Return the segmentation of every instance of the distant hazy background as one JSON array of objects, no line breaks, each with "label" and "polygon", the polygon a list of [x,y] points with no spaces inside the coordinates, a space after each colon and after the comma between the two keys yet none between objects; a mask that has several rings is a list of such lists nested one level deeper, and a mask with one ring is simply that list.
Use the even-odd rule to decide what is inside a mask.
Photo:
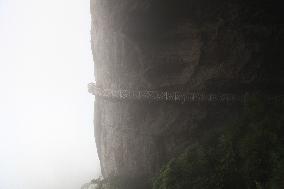
[{"label": "distant hazy background", "polygon": [[90,47],[90,25],[89,0],[0,0],[0,140],[0,189],[78,189],[84,184],[100,174],[99,163],[96,150],[93,129],[93,97],[87,93],[87,83],[94,80],[92,57]]}]

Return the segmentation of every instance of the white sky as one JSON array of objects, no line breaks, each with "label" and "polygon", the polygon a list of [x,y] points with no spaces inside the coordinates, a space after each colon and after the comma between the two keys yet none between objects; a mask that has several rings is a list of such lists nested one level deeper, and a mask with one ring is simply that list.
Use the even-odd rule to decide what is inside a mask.
[{"label": "white sky", "polygon": [[84,184],[100,174],[99,161],[97,156],[93,131],[93,98],[87,91],[87,84],[94,80],[92,57],[90,47],[90,27],[89,0],[0,0],[0,140],[0,189],[78,189]]}]

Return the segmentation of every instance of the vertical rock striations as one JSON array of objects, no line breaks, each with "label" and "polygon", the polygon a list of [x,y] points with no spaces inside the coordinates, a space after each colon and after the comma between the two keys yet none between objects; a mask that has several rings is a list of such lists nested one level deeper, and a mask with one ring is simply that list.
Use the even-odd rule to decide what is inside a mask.
[{"label": "vertical rock striations", "polygon": [[[95,66],[96,85],[102,89],[125,90],[158,90],[188,92],[244,94],[248,92],[258,92],[268,95],[281,94],[283,87],[283,39],[284,33],[281,9],[277,2],[253,0],[248,1],[234,0],[179,0],[175,1],[165,0],[91,0],[92,28],[92,47]],[[164,163],[182,151],[187,146],[203,138],[213,128],[225,126],[229,122],[238,118],[239,112],[239,105],[210,104],[180,104],[161,102],[133,101],[125,101],[113,100],[97,97],[95,104],[95,125],[96,141],[101,164],[102,172],[105,177],[116,175],[146,179],[152,177],[161,167]]]}]

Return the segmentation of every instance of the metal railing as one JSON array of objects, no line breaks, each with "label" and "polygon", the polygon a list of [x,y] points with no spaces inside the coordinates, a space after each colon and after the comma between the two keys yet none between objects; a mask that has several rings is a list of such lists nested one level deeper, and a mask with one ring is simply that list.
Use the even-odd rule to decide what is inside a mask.
[{"label": "metal railing", "polygon": [[92,94],[98,97],[117,99],[125,100],[129,99],[130,100],[146,100],[153,101],[176,102],[184,103],[191,102],[207,102],[226,103],[239,102],[244,100],[243,96],[234,94],[227,93],[221,94],[213,94],[197,93],[191,92],[169,91],[146,90],[121,90],[103,89],[98,87],[93,83],[88,84],[88,91]]}]

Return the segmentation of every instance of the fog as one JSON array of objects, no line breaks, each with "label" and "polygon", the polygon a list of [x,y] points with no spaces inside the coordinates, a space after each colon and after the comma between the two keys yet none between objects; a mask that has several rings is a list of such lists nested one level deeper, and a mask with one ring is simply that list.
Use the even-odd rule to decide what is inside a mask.
[{"label": "fog", "polygon": [[78,189],[82,185],[100,174],[99,162],[95,145],[93,123],[93,98],[87,91],[87,83],[94,80],[92,58],[90,44],[90,25],[89,0],[0,0],[0,84],[1,88],[0,95],[0,189]]}]

